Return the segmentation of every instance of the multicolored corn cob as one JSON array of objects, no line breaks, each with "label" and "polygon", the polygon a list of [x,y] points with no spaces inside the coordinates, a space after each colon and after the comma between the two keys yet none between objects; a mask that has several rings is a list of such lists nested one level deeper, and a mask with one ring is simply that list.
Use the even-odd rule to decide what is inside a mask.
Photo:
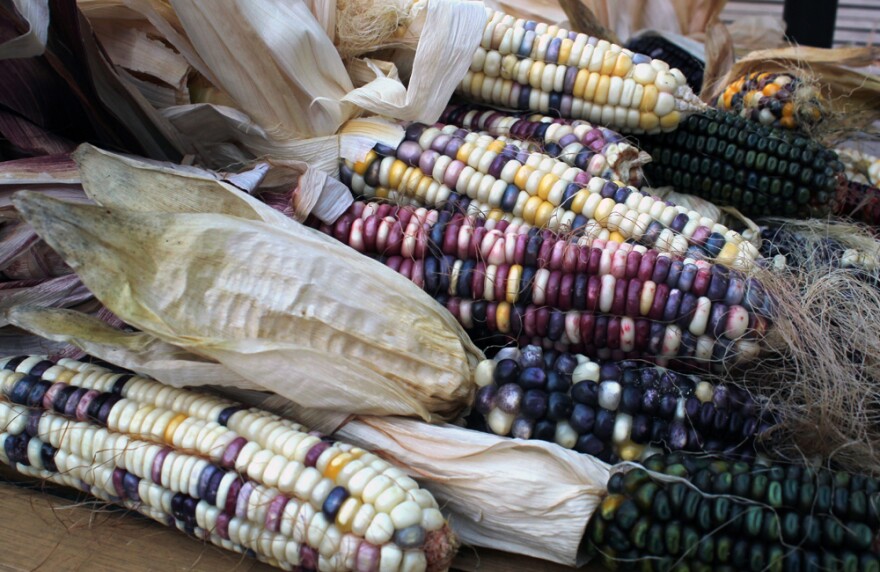
[{"label": "multicolored corn cob", "polygon": [[680,358],[703,362],[752,357],[755,343],[769,327],[773,306],[756,281],[723,266],[689,258],[682,258],[628,243],[582,239],[575,243],[558,236],[462,215],[402,207],[357,203],[333,225],[314,224],[321,230],[364,253],[377,257],[435,297],[449,296],[454,313],[468,329],[475,326],[461,310],[482,301],[490,305],[482,321],[489,319],[489,331],[529,339],[537,336],[572,349],[578,348],[591,357],[607,358],[606,350],[621,350],[627,358],[658,359]]},{"label": "multicolored corn cob", "polygon": [[492,433],[524,439],[542,439],[612,462],[638,460],[662,451],[706,451],[751,458],[755,456],[755,441],[771,429],[775,421],[746,392],[729,385],[713,385],[696,377],[629,361],[599,364],[582,355],[546,351],[532,345],[521,348],[504,348],[492,359],[483,360],[475,370],[474,379],[479,387],[474,406],[484,427]]},{"label": "multicolored corn cob", "polygon": [[344,163],[340,169],[340,178],[357,195],[393,199],[413,197],[422,206],[443,206],[452,199],[461,208],[467,197],[467,209],[494,218],[502,218],[556,231],[584,231],[591,228],[607,229],[613,238],[622,241],[631,239],[647,246],[682,255],[695,244],[718,262],[730,265],[747,265],[756,259],[757,249],[737,233],[698,213],[641,193],[634,188],[589,175],[582,170],[543,154],[525,152],[500,140],[448,126],[441,128],[412,123],[407,129],[405,139],[396,150],[379,145],[360,163]]},{"label": "multicolored corn cob", "polygon": [[568,31],[555,26],[518,19],[487,8],[489,18],[481,44],[474,55],[471,67],[459,86],[458,93],[471,101],[589,121],[629,132],[654,132],[674,130],[685,114],[705,108],[689,87],[684,75],[664,62],[594,37]]},{"label": "multicolored corn cob", "polygon": [[797,76],[789,73],[766,73],[754,72],[741,77],[731,83],[717,99],[716,107],[762,124],[791,130],[815,125],[823,119],[825,102],[820,93]]},{"label": "multicolored corn cob", "polygon": [[645,54],[654,59],[658,59],[667,63],[672,67],[680,70],[686,78],[687,83],[696,94],[701,93],[705,66],[704,62],[674,42],[656,33],[644,32],[628,40],[626,47],[635,52]]},{"label": "multicolored corn cob", "polygon": [[623,467],[609,479],[608,494],[589,523],[586,538],[589,550],[613,570],[770,571],[824,571],[837,570],[880,571],[877,538],[880,531],[880,484],[876,479],[857,474],[793,465],[735,462],[704,456],[673,454],[650,457],[642,467]]},{"label": "multicolored corn cob", "polygon": [[607,128],[596,126],[582,120],[565,120],[537,114],[510,115],[493,109],[474,105],[453,105],[448,107],[439,120],[443,123],[453,125],[499,138],[512,136],[514,145],[517,140],[535,144],[526,150],[539,151],[585,171],[589,175],[622,182],[639,188],[644,181],[642,166],[650,160],[649,156],[624,139],[621,135]]},{"label": "multicolored corn cob", "polygon": [[646,177],[652,186],[672,185],[676,190],[707,199],[720,206],[734,206],[747,216],[821,217],[829,214],[836,190],[842,181],[843,166],[835,153],[816,142],[788,131],[769,127],[726,112],[711,110],[703,113],[691,115],[674,133],[639,137],[640,142],[655,160],[645,166]]},{"label": "multicolored corn cob", "polygon": [[446,570],[454,550],[454,541],[431,495],[397,468],[362,449],[322,438],[283,418],[213,397],[164,385],[149,379],[71,360],[49,361],[39,355],[0,359],[0,441],[4,442],[0,461],[75,485],[113,502],[143,507],[146,514],[217,544],[245,552],[287,570]]}]

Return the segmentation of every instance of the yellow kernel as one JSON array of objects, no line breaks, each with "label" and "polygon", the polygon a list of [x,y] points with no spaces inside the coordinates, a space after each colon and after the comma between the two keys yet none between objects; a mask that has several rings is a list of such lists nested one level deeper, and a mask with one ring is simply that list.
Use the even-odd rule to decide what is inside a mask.
[{"label": "yellow kernel", "polygon": [[594,104],[603,105],[607,103],[611,77],[608,75],[603,75],[599,79],[593,99]]},{"label": "yellow kernel", "polygon": [[359,175],[363,176],[369,166],[377,157],[376,151],[370,150],[366,156],[363,161],[356,162],[353,167],[353,170]]},{"label": "yellow kernel", "polygon": [[735,262],[739,255],[739,248],[731,242],[727,242],[718,255],[716,259],[718,263],[729,265]]},{"label": "yellow kernel", "polygon": [[474,148],[473,144],[469,142],[465,142],[459,149],[456,155],[456,159],[466,164],[468,163],[468,158],[471,152]]},{"label": "yellow kernel", "polygon": [[621,52],[618,56],[614,67],[611,73],[615,76],[620,77],[626,77],[632,67],[632,60],[630,56]]},{"label": "yellow kernel", "polygon": [[525,189],[529,176],[534,172],[534,168],[524,165],[517,170],[517,171],[514,177],[514,181],[513,182],[515,186],[521,189]]},{"label": "yellow kernel", "polygon": [[659,118],[660,127],[664,129],[673,129],[679,124],[681,119],[680,112],[675,110]]},{"label": "yellow kernel", "polygon": [[354,519],[363,504],[355,497],[350,497],[343,502],[337,513],[336,522],[340,532],[344,534],[351,531]]},{"label": "yellow kernel", "polygon": [[165,430],[163,437],[165,442],[172,445],[173,437],[174,433],[182,422],[188,418],[188,416],[182,413],[176,416],[170,420]]},{"label": "yellow kernel", "polygon": [[541,204],[538,208],[535,217],[535,225],[542,228],[547,226],[556,208],[550,203],[543,200]]},{"label": "yellow kernel", "polygon": [[644,446],[629,441],[621,446],[619,449],[619,457],[624,461],[635,461],[641,456],[644,450]]},{"label": "yellow kernel", "polygon": [[551,173],[547,173],[541,180],[538,186],[537,195],[542,199],[546,201],[549,194],[553,186],[559,179],[557,176]]},{"label": "yellow kernel", "polygon": [[491,151],[496,153],[500,153],[505,149],[505,145],[504,141],[496,139],[486,147],[487,151]]},{"label": "yellow kernel", "polygon": [[611,232],[610,232],[608,240],[620,243],[624,243],[626,240],[624,236],[624,235],[617,231],[613,231]]},{"label": "yellow kernel", "polygon": [[532,196],[527,201],[523,208],[523,212],[522,217],[528,224],[533,225],[535,224],[536,216],[538,209],[544,202],[540,197]]},{"label": "yellow kernel", "polygon": [[559,64],[567,65],[570,55],[571,50],[574,42],[568,38],[563,38],[559,50],[559,55],[557,60]]},{"label": "yellow kernel", "polygon": [[510,304],[506,302],[499,302],[496,308],[496,326],[499,332],[504,333],[510,333]]},{"label": "yellow kernel", "polygon": [[573,97],[580,99],[583,99],[583,95],[590,75],[586,69],[582,69],[577,73],[572,92]]},{"label": "yellow kernel", "polygon": [[338,475],[342,468],[355,458],[349,453],[341,453],[332,459],[328,464],[324,472],[324,476],[334,481],[337,479]]},{"label": "yellow kernel", "polygon": [[389,189],[398,189],[400,185],[402,177],[408,167],[402,160],[395,160],[391,166],[389,172]]},{"label": "yellow kernel", "polygon": [[578,214],[582,213],[585,204],[591,193],[588,189],[582,189],[577,192],[572,200],[571,206],[571,210]]},{"label": "yellow kernel", "polygon": [[585,101],[592,102],[601,76],[599,73],[591,73],[587,82],[586,86],[584,90],[583,98]]},{"label": "yellow kernel", "polygon": [[640,112],[649,112],[653,111],[656,105],[659,94],[659,90],[653,84],[645,85],[643,96],[639,108]]}]

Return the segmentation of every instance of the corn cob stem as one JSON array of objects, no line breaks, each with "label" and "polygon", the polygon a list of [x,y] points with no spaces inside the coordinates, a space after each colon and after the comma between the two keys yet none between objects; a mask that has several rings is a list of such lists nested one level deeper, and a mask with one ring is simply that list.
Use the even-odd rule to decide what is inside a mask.
[{"label": "corn cob stem", "polygon": [[476,396],[475,407],[486,427],[493,433],[525,439],[542,439],[595,456],[607,462],[630,461],[648,457],[658,452],[679,450],[723,452],[747,458],[754,456],[754,441],[774,425],[747,393],[729,385],[715,386],[696,377],[631,362],[599,364],[582,355],[544,351],[536,346],[502,349],[493,359],[480,362],[473,377],[480,388]]}]

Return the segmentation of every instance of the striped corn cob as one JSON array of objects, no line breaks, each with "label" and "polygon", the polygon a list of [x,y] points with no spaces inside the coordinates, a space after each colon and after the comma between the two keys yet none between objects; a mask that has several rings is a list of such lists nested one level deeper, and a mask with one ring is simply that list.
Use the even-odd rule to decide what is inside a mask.
[{"label": "striped corn cob", "polygon": [[698,213],[641,193],[634,188],[588,175],[582,170],[543,154],[523,152],[489,136],[482,136],[449,126],[442,129],[414,123],[407,128],[406,137],[396,150],[379,145],[361,162],[354,164],[344,163],[340,170],[341,179],[358,196],[396,199],[413,196],[421,206],[444,206],[449,202],[462,208],[467,200],[468,211],[558,231],[605,228],[620,242],[631,239],[644,245],[683,255],[692,243],[721,263],[747,265],[757,257],[757,249],[737,233]]},{"label": "striped corn cob", "polygon": [[699,378],[628,361],[599,364],[582,355],[544,351],[538,346],[526,346],[521,349],[504,347],[493,359],[483,360],[475,370],[474,379],[479,388],[474,406],[487,430],[496,434],[525,439],[542,439],[595,456],[607,462],[630,461],[650,456],[660,451],[680,450],[722,452],[748,458],[754,456],[754,440],[772,428],[773,422],[745,392],[728,385],[715,386]]},{"label": "striped corn cob", "polygon": [[805,84],[800,77],[787,73],[765,73],[754,72],[741,77],[731,83],[717,99],[716,107],[766,125],[788,129],[796,129],[814,125],[822,120],[824,100],[816,90]]},{"label": "striped corn cob", "polygon": [[497,137],[512,137],[537,144],[537,148],[529,148],[530,152],[537,150],[562,161],[570,166],[579,168],[592,176],[623,182],[639,188],[643,182],[642,166],[651,158],[624,139],[621,135],[607,128],[595,126],[585,121],[556,119],[542,115],[509,115],[486,107],[471,105],[448,106],[441,118],[441,122]]},{"label": "striped corn cob", "polygon": [[646,460],[643,468],[626,468],[614,474],[608,484],[608,495],[590,522],[586,536],[590,549],[613,570],[769,571],[852,570],[877,572],[880,568],[876,541],[880,524],[880,485],[876,479],[843,472],[780,464],[765,465],[675,454],[657,455]]},{"label": "striped corn cob", "polygon": [[705,67],[705,63],[680,46],[659,34],[649,32],[640,34],[627,42],[626,47],[635,52],[642,53],[654,59],[659,59],[680,70],[685,77],[688,84],[697,95],[701,92]]},{"label": "striped corn cob", "polygon": [[71,360],[55,363],[38,356],[24,356],[0,361],[0,431],[4,431],[4,461],[73,477],[122,501],[145,504],[156,517],[181,521],[188,532],[196,532],[216,543],[245,547],[272,564],[291,570],[439,570],[448,568],[454,542],[433,498],[400,470],[367,451],[305,432],[300,426],[270,414],[196,392],[169,387],[149,379]]},{"label": "striped corn cob", "polygon": [[834,209],[836,215],[844,217],[876,227],[880,224],[880,188],[865,184],[852,181],[848,181],[838,189]]},{"label": "striped corn cob", "polygon": [[[575,243],[556,236],[500,223],[488,229],[482,220],[449,213],[357,203],[333,225],[318,225],[319,229],[364,253],[375,256],[433,296],[451,296],[454,313],[468,329],[474,326],[460,311],[465,300],[490,303],[500,316],[488,330],[514,336],[541,337],[577,348],[592,357],[603,357],[604,349],[620,349],[630,358],[665,359],[676,357],[707,362],[720,358],[733,359],[752,355],[754,339],[759,339],[770,325],[771,305],[757,282],[729,269],[703,261],[676,257],[637,245],[597,239]],[[617,331],[606,334],[606,323]]]},{"label": "striped corn cob", "polygon": [[670,185],[679,191],[696,195],[722,206],[734,206],[747,216],[773,216],[798,217],[823,216],[829,211],[842,175],[843,166],[835,153],[816,142],[786,131],[765,126],[729,113],[713,110],[690,116],[675,133],[639,137],[643,147],[655,160],[644,167],[649,184],[656,186]]},{"label": "striped corn cob", "polygon": [[674,130],[684,114],[702,109],[703,105],[687,85],[684,75],[663,62],[596,38],[532,21],[518,20],[511,16],[487,8],[489,18],[481,45],[474,54],[470,70],[459,85],[458,93],[471,101],[589,121],[629,132],[656,132]]}]

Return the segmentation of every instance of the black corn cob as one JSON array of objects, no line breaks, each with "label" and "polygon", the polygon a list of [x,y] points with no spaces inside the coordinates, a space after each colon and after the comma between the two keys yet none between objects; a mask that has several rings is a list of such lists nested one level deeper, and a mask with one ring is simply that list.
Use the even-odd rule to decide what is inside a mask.
[{"label": "black corn cob", "polygon": [[477,422],[472,425],[500,435],[550,441],[609,462],[636,460],[660,451],[703,451],[724,453],[742,458],[754,458],[756,441],[766,437],[775,424],[772,413],[747,393],[731,385],[714,385],[696,376],[683,374],[633,361],[597,363],[581,355],[542,350],[539,346],[502,349],[493,359],[481,362],[475,371],[475,381],[479,387],[475,403]]},{"label": "black corn cob", "polygon": [[734,206],[747,216],[783,216],[791,218],[823,217],[830,212],[836,190],[841,182],[844,167],[835,153],[814,141],[788,131],[763,125],[723,111],[710,110],[687,118],[675,132],[653,136],[641,136],[638,140],[655,161],[645,166],[646,179],[653,186],[672,186],[678,191],[696,195],[722,206]]},{"label": "black corn cob", "polygon": [[608,482],[608,495],[590,522],[586,538],[590,549],[614,570],[699,571],[764,571],[783,572],[847,570],[869,572],[880,572],[876,543],[880,519],[880,483],[875,479],[844,472],[780,464],[763,465],[678,454],[651,456],[642,467],[615,473]]}]

